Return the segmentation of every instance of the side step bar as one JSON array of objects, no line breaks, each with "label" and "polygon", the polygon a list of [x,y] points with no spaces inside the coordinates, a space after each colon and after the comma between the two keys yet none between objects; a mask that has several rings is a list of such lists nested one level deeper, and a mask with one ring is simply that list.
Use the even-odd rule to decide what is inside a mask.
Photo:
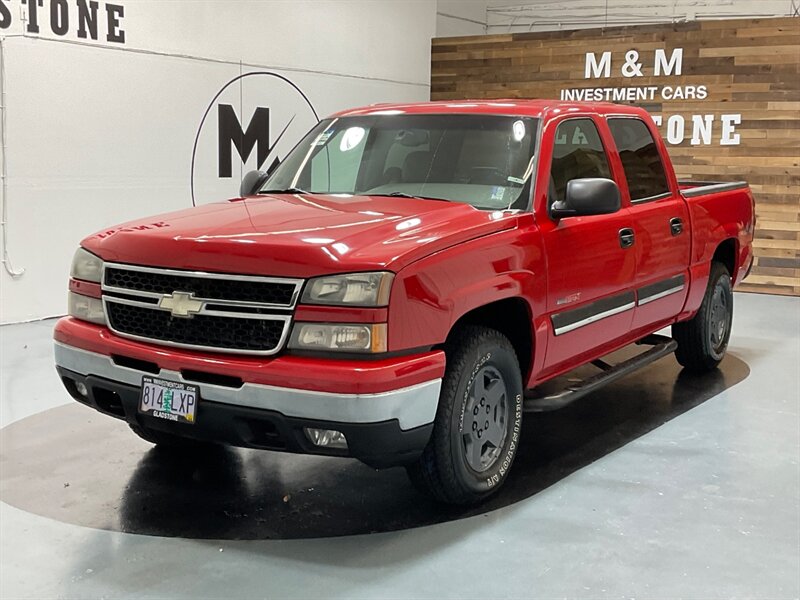
[{"label": "side step bar", "polygon": [[653,334],[642,339],[636,344],[645,345],[652,345],[652,348],[638,355],[613,366],[599,360],[591,362],[603,371],[579,383],[571,386],[560,392],[546,396],[525,396],[523,407],[523,412],[542,412],[556,410],[565,406],[605,386],[674,352],[677,347],[677,342],[671,338]]}]

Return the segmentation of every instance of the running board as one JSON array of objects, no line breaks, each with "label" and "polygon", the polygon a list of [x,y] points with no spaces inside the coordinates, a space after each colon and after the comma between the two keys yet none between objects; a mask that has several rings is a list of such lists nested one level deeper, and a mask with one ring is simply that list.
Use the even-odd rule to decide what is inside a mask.
[{"label": "running board", "polygon": [[652,334],[635,343],[642,345],[652,345],[652,348],[638,355],[613,366],[600,360],[596,360],[591,363],[603,371],[598,374],[555,394],[544,396],[525,396],[523,408],[523,412],[542,412],[556,410],[565,406],[603,387],[674,352],[677,347],[677,342],[672,338]]}]

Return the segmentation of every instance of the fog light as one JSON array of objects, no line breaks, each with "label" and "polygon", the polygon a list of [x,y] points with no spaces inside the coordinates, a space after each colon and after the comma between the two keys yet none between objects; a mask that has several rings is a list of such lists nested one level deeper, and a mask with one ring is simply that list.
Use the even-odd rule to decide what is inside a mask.
[{"label": "fog light", "polygon": [[315,446],[337,449],[347,449],[347,441],[345,435],[338,431],[334,430],[310,428],[304,428],[305,435]]},{"label": "fog light", "polygon": [[82,382],[75,382],[75,386],[78,393],[82,396],[86,398],[88,398],[88,390],[86,385]]}]

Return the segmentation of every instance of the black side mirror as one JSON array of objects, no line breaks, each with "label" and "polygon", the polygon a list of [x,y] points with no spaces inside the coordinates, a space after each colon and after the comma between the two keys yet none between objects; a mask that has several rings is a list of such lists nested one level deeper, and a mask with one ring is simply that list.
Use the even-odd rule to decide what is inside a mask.
[{"label": "black side mirror", "polygon": [[568,181],[564,201],[557,201],[552,204],[550,210],[551,217],[558,219],[567,217],[609,214],[619,211],[621,204],[619,188],[615,182],[609,179],[601,178],[582,178]]},{"label": "black side mirror", "polygon": [[269,175],[269,173],[265,171],[253,170],[245,174],[240,184],[239,195],[242,197],[254,195],[257,193],[264,183]]}]

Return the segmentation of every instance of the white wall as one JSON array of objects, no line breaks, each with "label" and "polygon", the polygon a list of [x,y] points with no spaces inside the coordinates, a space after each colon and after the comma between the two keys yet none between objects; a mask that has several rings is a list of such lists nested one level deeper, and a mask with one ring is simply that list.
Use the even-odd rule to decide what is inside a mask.
[{"label": "white wall", "polygon": [[486,0],[437,0],[436,37],[449,37],[458,36],[481,35],[486,33],[486,15],[487,4]]},{"label": "white wall", "polygon": [[[8,243],[0,273],[0,322],[12,322],[64,313],[68,264],[79,239],[92,232],[118,222],[191,205],[189,170],[193,145],[203,113],[222,85],[243,73],[266,70],[287,76],[305,92],[321,116],[345,107],[382,101],[413,101],[429,99],[430,37],[479,34],[504,32],[600,26],[682,19],[791,14],[792,0],[608,0],[608,14],[605,0],[545,0],[523,3],[506,0],[125,0],[99,0],[97,40],[79,37],[77,6],[85,0],[43,0],[38,12],[39,33],[29,32],[31,2],[0,0],[0,29],[2,108],[0,156],[5,158],[0,199],[7,213],[7,236],[0,232],[0,244]],[[275,128],[299,114],[276,151],[280,156],[309,124],[303,102],[284,85],[251,78],[225,92],[219,101],[235,106],[239,120],[246,126],[255,106],[270,106]],[[215,168],[216,113],[212,110],[200,136],[195,183],[199,202],[236,195],[239,173],[255,166],[255,152],[231,179],[219,178]],[[117,29],[124,31],[125,43],[109,41],[107,6],[123,6]],[[51,30],[51,12],[66,31],[61,35]]]},{"label": "white wall", "polygon": [[[22,0],[0,0],[10,8],[11,24],[1,18],[4,99],[3,135],[7,177],[2,199],[8,212],[7,247],[13,269],[25,271],[17,278],[0,268],[0,322],[12,322],[64,313],[69,263],[77,242],[89,233],[122,221],[190,206],[190,167],[193,145],[203,113],[222,85],[244,72],[273,71],[288,77],[303,90],[321,116],[346,107],[384,101],[421,101],[429,98],[430,39],[435,33],[436,1],[325,0],[252,2],[183,0],[179,2],[131,0],[111,0],[125,7],[121,25],[126,43],[108,42],[102,1],[98,40],[77,38],[77,13],[68,13],[69,31],[61,37],[50,31],[50,0],[39,11],[39,34],[30,33],[22,19]],[[257,105],[271,107],[271,128],[279,128],[297,115],[277,151],[285,152],[309,126],[309,111],[299,95],[276,79],[251,77],[228,89],[218,101],[233,105],[244,128]],[[230,179],[219,178],[216,169],[216,110],[212,110],[200,136],[196,180],[199,203],[237,195],[239,173],[255,166],[255,151]],[[74,12],[77,1],[63,4]]]},{"label": "white wall", "polygon": [[533,31],[567,30],[597,27],[659,23],[688,20],[745,18],[756,17],[791,16],[800,5],[800,0],[714,0],[538,0],[523,2],[516,0],[487,0],[487,30],[489,34],[515,33]]}]

